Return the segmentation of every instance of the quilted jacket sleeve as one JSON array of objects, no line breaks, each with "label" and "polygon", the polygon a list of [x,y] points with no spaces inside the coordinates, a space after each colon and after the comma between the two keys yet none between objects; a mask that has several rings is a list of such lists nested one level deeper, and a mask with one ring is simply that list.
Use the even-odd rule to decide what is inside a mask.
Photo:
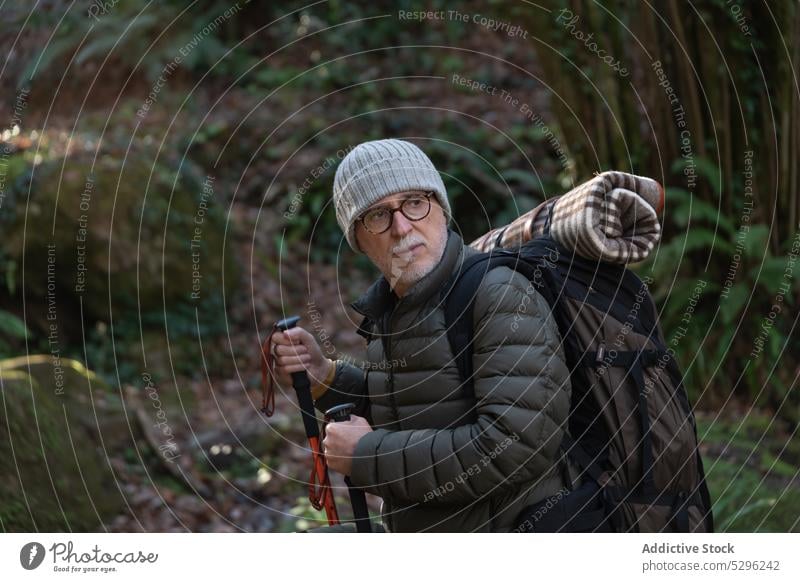
[{"label": "quilted jacket sleeve", "polygon": [[325,390],[314,402],[315,408],[323,412],[334,406],[348,402],[357,403],[356,412],[363,416],[366,403],[366,382],[364,370],[345,361],[336,361],[336,371],[330,387]]},{"label": "quilted jacket sleeve", "polygon": [[476,297],[474,317],[475,337],[473,356],[477,418],[475,423],[454,428],[393,431],[378,429],[360,438],[355,451],[351,481],[371,493],[402,503],[462,504],[485,496],[499,494],[520,482],[538,479],[555,463],[570,405],[569,373],[565,363],[557,329],[547,304],[525,277],[506,267],[499,267],[486,274]]}]

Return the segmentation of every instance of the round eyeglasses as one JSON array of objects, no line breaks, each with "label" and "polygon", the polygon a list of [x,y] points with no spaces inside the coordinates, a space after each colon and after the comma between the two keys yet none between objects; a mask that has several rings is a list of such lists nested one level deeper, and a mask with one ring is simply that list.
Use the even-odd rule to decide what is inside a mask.
[{"label": "round eyeglasses", "polygon": [[394,213],[400,211],[409,221],[418,221],[427,217],[431,208],[431,202],[430,198],[435,192],[427,192],[423,195],[413,195],[408,197],[397,207],[393,208],[385,206],[378,207],[368,211],[358,218],[366,230],[372,234],[381,234],[387,231],[392,226]]}]

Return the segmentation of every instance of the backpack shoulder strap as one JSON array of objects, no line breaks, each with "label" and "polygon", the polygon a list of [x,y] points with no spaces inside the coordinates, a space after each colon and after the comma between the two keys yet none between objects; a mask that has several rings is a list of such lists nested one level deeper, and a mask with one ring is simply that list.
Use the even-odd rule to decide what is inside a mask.
[{"label": "backpack shoulder strap", "polygon": [[472,347],[474,336],[474,302],[479,287],[486,273],[499,266],[507,266],[512,269],[525,271],[524,262],[516,251],[498,249],[488,253],[480,253],[467,258],[451,279],[444,292],[444,301],[445,321],[449,343],[462,381],[462,389],[465,396],[474,394]]},{"label": "backpack shoulder strap", "polygon": [[471,383],[472,369],[473,310],[475,296],[490,258],[486,252],[466,259],[446,288],[444,297],[445,325],[447,332],[448,340],[459,374],[462,384],[462,390],[465,395],[473,391],[466,385]]}]

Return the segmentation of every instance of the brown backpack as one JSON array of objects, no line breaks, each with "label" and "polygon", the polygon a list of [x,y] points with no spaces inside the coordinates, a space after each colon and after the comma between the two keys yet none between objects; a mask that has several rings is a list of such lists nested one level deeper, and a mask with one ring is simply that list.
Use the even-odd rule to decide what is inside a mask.
[{"label": "brown backpack", "polygon": [[582,472],[567,489],[528,508],[517,518],[519,532],[586,532],[590,531],[645,532],[713,532],[711,505],[699,451],[694,417],[674,355],[666,346],[646,283],[622,266],[581,258],[548,237],[536,238],[515,249],[498,249],[468,257],[443,290],[448,336],[467,393],[473,394],[472,377],[473,300],[481,279],[490,269],[503,265],[524,274],[547,301],[557,322],[571,376],[572,404],[562,450]]}]

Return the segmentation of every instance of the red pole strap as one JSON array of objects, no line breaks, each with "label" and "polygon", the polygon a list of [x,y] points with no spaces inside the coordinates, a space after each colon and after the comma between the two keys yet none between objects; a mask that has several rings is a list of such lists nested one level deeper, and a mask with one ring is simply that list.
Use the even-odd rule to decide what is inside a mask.
[{"label": "red pole strap", "polygon": [[274,371],[275,361],[272,352],[272,335],[275,331],[275,325],[262,346],[261,350],[262,390],[262,407],[261,411],[268,417],[273,416],[275,405],[275,393],[274,386],[275,382]]},{"label": "red pole strap", "polygon": [[324,508],[330,525],[335,525],[339,523],[339,518],[334,499],[327,464],[320,445],[319,437],[309,437],[309,442],[312,451],[313,465],[309,485],[309,499],[313,507],[318,510]]}]

